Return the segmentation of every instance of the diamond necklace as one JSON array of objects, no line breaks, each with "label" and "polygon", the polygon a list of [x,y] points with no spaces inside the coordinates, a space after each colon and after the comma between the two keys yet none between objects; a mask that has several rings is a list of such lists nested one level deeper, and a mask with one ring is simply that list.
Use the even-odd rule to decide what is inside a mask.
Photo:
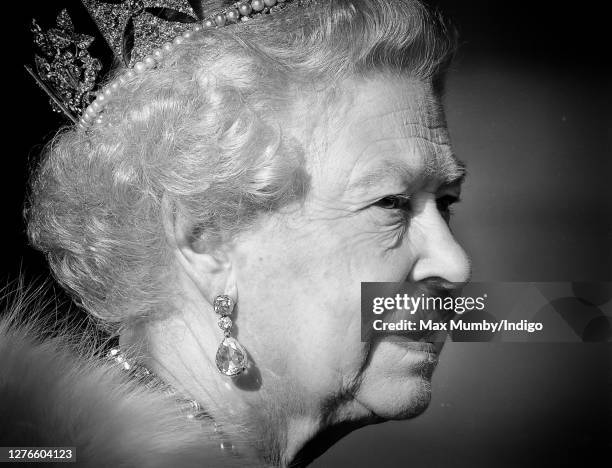
[{"label": "diamond necklace", "polygon": [[160,391],[164,394],[172,397],[176,400],[179,410],[187,419],[199,422],[205,422],[213,425],[215,433],[221,441],[219,444],[221,450],[230,452],[234,452],[234,446],[224,433],[221,430],[219,426],[209,413],[194,399],[187,398],[179,393],[176,389],[155,374],[143,365],[129,360],[121,350],[117,348],[111,348],[105,356],[111,363],[116,364],[133,379],[141,385],[150,390]]}]

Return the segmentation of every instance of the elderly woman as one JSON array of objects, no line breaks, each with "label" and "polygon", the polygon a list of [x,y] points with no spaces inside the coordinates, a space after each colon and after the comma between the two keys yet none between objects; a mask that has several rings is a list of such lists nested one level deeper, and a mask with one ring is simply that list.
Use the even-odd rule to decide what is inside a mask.
[{"label": "elderly woman", "polygon": [[[75,127],[64,131],[52,142],[33,179],[28,231],[32,244],[44,252],[57,279],[100,324],[119,337],[120,346],[110,354],[132,372],[125,374],[94,358],[75,357],[56,344],[26,345],[20,333],[7,331],[3,353],[17,349],[3,363],[21,376],[13,386],[13,401],[29,400],[29,410],[14,410],[12,422],[39,425],[40,431],[25,431],[21,445],[75,446],[77,459],[91,464],[178,465],[305,465],[348,432],[370,423],[413,417],[428,407],[431,379],[439,348],[426,341],[360,340],[360,283],[409,281],[443,293],[469,278],[469,261],[449,230],[449,205],[458,198],[464,170],[452,153],[441,103],[442,78],[455,44],[440,19],[414,0],[288,1],[284,10],[243,23],[194,30],[188,38],[166,49],[156,65],[123,75],[111,94]],[[49,394],[44,399],[30,387],[44,386]],[[188,418],[180,417],[187,401],[192,409]],[[35,374],[22,370],[37,361]]]}]

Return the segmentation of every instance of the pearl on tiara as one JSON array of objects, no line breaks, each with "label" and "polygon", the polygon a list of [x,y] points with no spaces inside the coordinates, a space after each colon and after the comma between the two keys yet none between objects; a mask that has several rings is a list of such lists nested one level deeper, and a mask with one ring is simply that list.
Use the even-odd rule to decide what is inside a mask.
[{"label": "pearl on tiara", "polygon": [[263,0],[253,0],[251,4],[253,10],[258,12],[264,9],[265,5]]},{"label": "pearl on tiara", "polygon": [[240,14],[240,15],[245,16],[249,15],[252,11],[252,8],[250,4],[248,3],[243,3],[239,5],[238,10]]},{"label": "pearl on tiara", "polygon": [[224,26],[226,23],[226,18],[225,14],[219,14],[215,16],[214,21],[217,26],[220,27]]},{"label": "pearl on tiara", "polygon": [[226,18],[229,22],[233,23],[237,21],[239,19],[240,15],[237,9],[232,9],[227,12],[226,13]]},{"label": "pearl on tiara", "polygon": [[166,42],[160,47],[154,50],[135,64],[101,91],[93,102],[86,108],[77,125],[79,129],[85,130],[93,123],[99,124],[104,121],[100,115],[113,93],[133,79],[136,75],[140,75],[158,66],[163,58],[168,55],[178,46],[191,39],[198,33],[211,28],[218,28],[237,23],[265,13],[271,13],[284,6],[289,0],[244,0],[236,3],[223,11],[207,17],[200,23],[194,25],[192,29],[177,36],[170,42]]}]

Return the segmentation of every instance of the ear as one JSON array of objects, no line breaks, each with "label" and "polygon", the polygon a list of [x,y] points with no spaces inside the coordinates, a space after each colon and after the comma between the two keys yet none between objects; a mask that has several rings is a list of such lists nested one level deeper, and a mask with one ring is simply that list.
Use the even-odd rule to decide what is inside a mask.
[{"label": "ear", "polygon": [[162,200],[162,219],[167,240],[179,267],[198,289],[206,301],[212,304],[216,295],[225,294],[237,299],[236,285],[229,257],[222,249],[208,245],[205,240],[192,237],[193,225],[182,213],[180,209],[165,196]]}]

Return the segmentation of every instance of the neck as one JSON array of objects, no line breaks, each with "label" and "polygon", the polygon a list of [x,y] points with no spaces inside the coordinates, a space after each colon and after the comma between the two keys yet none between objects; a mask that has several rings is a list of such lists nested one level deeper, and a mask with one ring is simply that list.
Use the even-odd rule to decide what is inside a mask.
[{"label": "neck", "polygon": [[[293,390],[272,373],[266,373],[265,379],[255,370],[250,369],[246,374],[233,379],[219,373],[214,360],[217,347],[222,338],[222,334],[205,323],[204,313],[187,310],[165,319],[149,322],[138,332],[133,330],[130,335],[122,335],[122,346],[139,344],[140,352],[145,365],[187,398],[195,399],[211,416],[232,443],[234,450],[244,457],[264,463],[270,466],[305,466],[340,438],[355,428],[353,424],[329,424],[331,418],[323,415],[329,405],[323,404],[309,406],[300,395],[298,389]],[[212,309],[209,316],[214,317]]]}]

